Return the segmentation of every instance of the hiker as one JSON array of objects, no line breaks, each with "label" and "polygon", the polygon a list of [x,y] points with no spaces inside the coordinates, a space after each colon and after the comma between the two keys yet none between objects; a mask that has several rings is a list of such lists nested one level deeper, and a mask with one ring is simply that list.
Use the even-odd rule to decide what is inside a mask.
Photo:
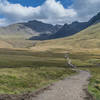
[{"label": "hiker", "polygon": [[65,58],[65,60],[70,67],[75,68],[77,67],[75,66],[71,63],[71,59],[69,57],[69,53],[66,53]]}]

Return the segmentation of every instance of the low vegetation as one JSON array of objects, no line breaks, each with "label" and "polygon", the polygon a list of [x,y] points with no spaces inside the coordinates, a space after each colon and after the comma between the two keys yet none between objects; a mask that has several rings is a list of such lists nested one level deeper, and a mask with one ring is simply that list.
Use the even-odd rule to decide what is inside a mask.
[{"label": "low vegetation", "polygon": [[90,82],[88,88],[89,93],[93,95],[96,100],[100,100],[100,53],[95,53],[97,52],[94,53],[82,52],[79,52],[75,53],[71,53],[70,56],[72,59],[73,64],[78,66],[80,69],[90,71],[91,75],[92,75],[90,79]]},{"label": "low vegetation", "polygon": [[53,68],[47,67],[34,68],[34,65],[32,69],[32,67],[30,68],[26,67],[16,68],[1,68],[0,71],[0,93],[2,94],[6,94],[4,93],[9,94],[7,93],[12,94],[17,94],[26,92],[30,92],[40,88],[53,82],[56,80],[58,80],[64,78],[64,77],[72,74],[73,72],[74,74],[74,72],[67,68],[68,69],[63,68],[51,67]]},{"label": "low vegetation", "polygon": [[[61,49],[51,50],[45,51],[41,51],[41,52],[37,50],[37,53],[35,49],[35,51],[18,50],[4,49],[0,49],[0,93],[4,94],[6,93],[13,94],[17,94],[26,92],[31,91],[35,91],[35,90],[47,85],[57,80],[64,78],[64,77],[75,73],[75,72],[68,68],[66,65],[64,57],[65,56],[65,52],[61,52]],[[82,68],[90,70],[93,76],[90,81],[89,88],[88,88],[90,93],[94,95],[97,99],[98,100],[100,92],[100,73],[99,75],[100,69],[100,52],[94,51],[85,51],[79,52],[79,51],[77,52],[70,52],[70,54],[69,55],[72,60],[72,63],[80,68]]]},{"label": "low vegetation", "polygon": [[47,51],[48,52],[35,52],[24,50],[16,50],[4,49],[0,49],[0,67],[4,67],[2,68],[7,67],[31,67],[36,66],[36,67],[40,66],[39,67],[45,66],[49,67],[48,66],[52,67],[50,66],[61,67],[65,67],[65,64],[64,53],[55,53]]},{"label": "low vegetation", "polygon": [[30,50],[24,50],[4,49],[0,49],[0,93],[4,94],[5,93],[16,94],[35,90],[51,83],[57,80],[64,78],[64,77],[72,74],[76,73],[70,69],[66,65],[64,57],[66,52],[70,53],[70,58],[72,59],[72,63],[80,68],[90,71],[92,75],[88,89],[89,89],[89,92],[95,96],[97,100],[100,100],[100,23],[95,25],[94,25],[70,37],[59,39],[51,40],[40,42],[37,43],[35,47],[34,46],[34,42],[30,41],[26,42],[26,40],[25,39],[23,43],[21,40],[19,42],[15,40],[10,40],[6,40],[6,42],[1,42],[4,43],[6,48],[8,44],[11,44],[12,49],[14,47],[19,48],[23,46],[23,48],[27,48]]},{"label": "low vegetation", "polygon": [[33,50],[39,48],[40,52],[42,49],[42,51],[51,50],[60,49],[62,51],[67,51],[67,50],[75,52],[73,51],[78,51],[91,50],[89,51],[94,50],[98,50],[99,52],[100,44],[100,23],[97,24],[92,26],[76,34],[69,37],[68,37],[57,39],[50,40],[37,43],[37,46],[35,47],[30,48],[33,49]]},{"label": "low vegetation", "polygon": [[60,79],[62,79],[67,76],[76,73],[70,69],[66,65],[65,67],[65,62],[64,55],[59,53],[54,53],[56,54],[49,52],[34,52],[22,50],[16,50],[4,49],[0,49],[0,93],[3,94],[17,94],[31,91],[35,91],[35,90],[47,85],[51,83]]},{"label": "low vegetation", "polygon": [[88,89],[91,94],[97,99],[95,100],[100,100],[100,65],[99,67],[91,68],[87,69],[90,71],[91,71],[92,77],[90,80],[90,83]]}]

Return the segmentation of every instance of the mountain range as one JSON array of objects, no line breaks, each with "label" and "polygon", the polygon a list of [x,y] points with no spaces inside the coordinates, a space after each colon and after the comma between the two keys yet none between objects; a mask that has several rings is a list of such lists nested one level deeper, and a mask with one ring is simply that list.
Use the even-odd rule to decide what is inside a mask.
[{"label": "mountain range", "polygon": [[63,25],[53,25],[41,22],[42,21],[37,21],[35,20],[27,22],[21,23],[19,23],[11,25],[5,27],[1,27],[0,30],[0,38],[10,37],[14,38],[15,37],[33,40],[44,40],[53,39],[65,37],[70,36],[77,33],[90,26],[99,22],[100,22],[100,13],[97,14],[97,15],[93,17],[87,22],[77,22],[77,21],[70,23],[72,24],[67,24],[67,23]]},{"label": "mountain range", "polygon": [[40,34],[40,36],[34,36],[29,39],[34,40],[44,40],[53,39],[60,38],[68,36],[70,36],[79,32],[92,25],[100,22],[100,13],[97,14],[97,15],[93,17],[87,22],[76,22],[78,21],[73,22],[70,24],[65,24],[61,27],[63,28],[61,28],[56,32],[52,34]]},{"label": "mountain range", "polygon": [[53,39],[49,40],[41,41],[38,42],[34,48],[34,46],[30,48],[33,50],[48,51],[58,52],[56,53],[60,52],[64,52],[64,53],[73,51],[74,52],[80,52],[85,51],[89,53],[90,52],[96,52],[94,53],[100,52],[100,23],[97,23],[85,29],[78,33],[68,37]]},{"label": "mountain range", "polygon": [[61,25],[53,25],[45,23],[44,23],[40,21],[33,20],[33,21],[26,22],[22,23],[13,24],[5,27],[1,27],[0,30],[0,37],[3,38],[7,37],[5,38],[9,37],[7,38],[12,37],[19,37],[17,38],[22,37],[24,37],[22,38],[27,39],[33,36],[36,36],[42,34],[50,34],[55,33],[63,26]]}]

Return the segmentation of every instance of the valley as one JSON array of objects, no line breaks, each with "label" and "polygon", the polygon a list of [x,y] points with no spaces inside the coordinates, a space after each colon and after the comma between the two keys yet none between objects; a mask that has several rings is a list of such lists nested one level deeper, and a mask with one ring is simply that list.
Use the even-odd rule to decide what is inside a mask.
[{"label": "valley", "polygon": [[[68,53],[70,58],[71,58],[72,62],[78,69],[87,70],[91,73],[92,77],[89,80],[88,91],[96,100],[100,100],[100,69],[100,22],[99,24],[100,17],[100,13],[89,20],[88,27],[84,26],[85,23],[81,23],[82,25],[81,29],[78,29],[73,32],[72,28],[70,29],[73,34],[68,34],[70,35],[66,36],[67,32],[70,33],[69,28],[69,26],[65,27],[66,23],[64,26],[60,25],[54,25],[43,23],[39,21],[28,21],[30,22],[16,24],[1,28],[0,29],[0,94],[4,95],[5,98],[5,94],[14,95],[20,95],[20,94],[33,92],[44,87],[49,85],[54,82],[59,82],[57,81],[62,80],[71,75],[73,75],[77,74],[76,71],[71,69],[70,66],[66,65],[65,56],[66,53]],[[35,37],[41,36],[41,34],[46,37],[46,39],[33,39],[34,35]],[[70,26],[76,28],[81,24],[79,22],[77,27],[77,22],[73,22]],[[55,34],[62,33],[61,31],[63,27],[67,29],[64,30],[64,36],[63,34],[57,35],[61,37],[59,37]],[[48,38],[48,36],[52,37],[52,35],[56,35],[52,38]],[[44,35],[46,34],[47,36]],[[45,40],[43,41],[40,40]],[[82,78],[81,76],[80,79]]]},{"label": "valley", "polygon": [[50,52],[52,53],[46,52],[35,52],[24,50],[20,50],[4,49],[0,49],[0,94],[17,94],[31,92],[36,90],[42,87],[64,78],[70,75],[75,74],[75,71],[73,71],[68,67],[66,68],[65,64],[62,63],[65,63],[64,59],[62,54],[57,54]]}]

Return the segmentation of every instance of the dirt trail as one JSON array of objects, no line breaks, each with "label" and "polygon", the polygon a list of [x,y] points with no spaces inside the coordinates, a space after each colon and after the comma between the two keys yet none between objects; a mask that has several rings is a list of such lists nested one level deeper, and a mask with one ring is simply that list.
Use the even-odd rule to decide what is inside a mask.
[{"label": "dirt trail", "polygon": [[90,76],[89,72],[84,71],[80,71],[79,74],[70,77],[55,83],[55,84],[51,86],[49,90],[47,90],[40,94],[35,97],[34,97],[30,100],[91,100],[93,99],[89,99],[89,98],[86,92],[85,93],[85,89],[86,89],[88,84],[88,80]]},{"label": "dirt trail", "polygon": [[69,77],[65,79],[55,83],[52,85],[48,87],[46,87],[34,93],[28,93],[20,95],[0,95],[0,100],[92,100],[94,99],[90,98],[89,94],[88,96],[87,94],[85,90],[86,90],[89,82],[88,80],[90,77],[90,73],[85,71],[80,71],[79,74],[78,74],[74,76],[69,76]]}]

